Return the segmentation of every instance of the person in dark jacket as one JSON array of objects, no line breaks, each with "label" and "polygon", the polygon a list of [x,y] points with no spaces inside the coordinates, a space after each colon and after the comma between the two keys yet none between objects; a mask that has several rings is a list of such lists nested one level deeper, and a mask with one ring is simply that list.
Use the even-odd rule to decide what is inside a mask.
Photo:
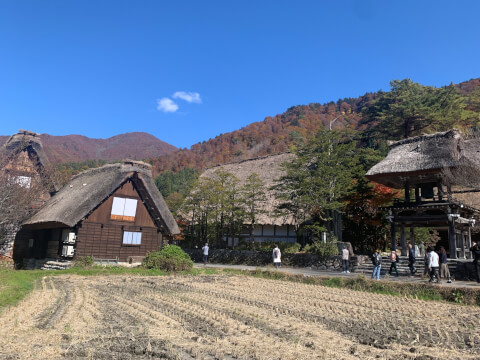
[{"label": "person in dark jacket", "polygon": [[408,246],[409,247],[408,258],[409,263],[408,266],[409,266],[411,275],[413,275],[416,273],[415,262],[416,261],[415,254],[413,247],[411,243],[409,243]]},{"label": "person in dark jacket", "polygon": [[474,242],[472,248],[471,246],[470,250],[472,253],[474,259],[473,261],[475,269],[476,277],[477,282],[480,283],[480,248],[478,244]]},{"label": "person in dark jacket", "polygon": [[371,277],[372,279],[376,278],[376,280],[380,280],[380,273],[381,269],[382,257],[380,252],[381,251],[377,249],[375,253],[374,253],[371,258],[374,266],[373,271]]}]

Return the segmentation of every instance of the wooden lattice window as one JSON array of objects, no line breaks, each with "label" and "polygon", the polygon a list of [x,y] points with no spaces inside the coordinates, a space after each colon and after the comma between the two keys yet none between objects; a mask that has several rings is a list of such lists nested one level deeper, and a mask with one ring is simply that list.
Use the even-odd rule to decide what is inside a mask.
[{"label": "wooden lattice window", "polygon": [[112,220],[127,221],[133,222],[135,219],[137,203],[137,199],[124,198],[114,197],[112,206],[111,217]]}]

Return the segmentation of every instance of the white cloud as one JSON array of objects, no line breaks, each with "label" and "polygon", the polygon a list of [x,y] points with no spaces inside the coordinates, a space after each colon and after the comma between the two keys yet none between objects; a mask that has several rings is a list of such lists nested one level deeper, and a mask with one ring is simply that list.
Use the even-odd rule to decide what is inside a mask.
[{"label": "white cloud", "polygon": [[179,108],[179,106],[172,100],[170,98],[164,97],[165,98],[158,99],[157,102],[157,109],[164,112],[176,112]]},{"label": "white cloud", "polygon": [[202,103],[202,100],[199,93],[197,92],[191,92],[177,91],[171,96],[175,99],[178,98],[186,101],[190,103],[198,103],[198,104]]}]

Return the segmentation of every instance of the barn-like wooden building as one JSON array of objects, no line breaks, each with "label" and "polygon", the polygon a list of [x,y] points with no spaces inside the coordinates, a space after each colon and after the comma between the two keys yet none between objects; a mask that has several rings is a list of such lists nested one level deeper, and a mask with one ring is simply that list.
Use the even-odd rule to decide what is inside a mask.
[{"label": "barn-like wooden building", "polygon": [[23,224],[15,239],[14,258],[17,264],[21,264],[24,259],[33,258],[38,259],[64,257],[69,258],[84,256],[105,259],[115,259],[121,262],[141,259],[147,252],[157,250],[179,232],[177,224],[160,193],[152,180],[151,165],[138,161],[126,161],[121,163],[109,164],[102,167],[85,171],[77,175],[57,193],[34,215]]}]

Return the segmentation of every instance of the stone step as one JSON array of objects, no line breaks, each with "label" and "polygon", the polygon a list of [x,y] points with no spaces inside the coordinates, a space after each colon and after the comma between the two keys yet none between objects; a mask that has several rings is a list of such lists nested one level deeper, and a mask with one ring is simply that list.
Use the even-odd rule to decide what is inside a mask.
[{"label": "stone step", "polygon": [[56,260],[52,261],[48,261],[40,268],[43,270],[63,270],[71,268],[73,266],[73,262],[72,261],[64,260],[60,261]]}]

